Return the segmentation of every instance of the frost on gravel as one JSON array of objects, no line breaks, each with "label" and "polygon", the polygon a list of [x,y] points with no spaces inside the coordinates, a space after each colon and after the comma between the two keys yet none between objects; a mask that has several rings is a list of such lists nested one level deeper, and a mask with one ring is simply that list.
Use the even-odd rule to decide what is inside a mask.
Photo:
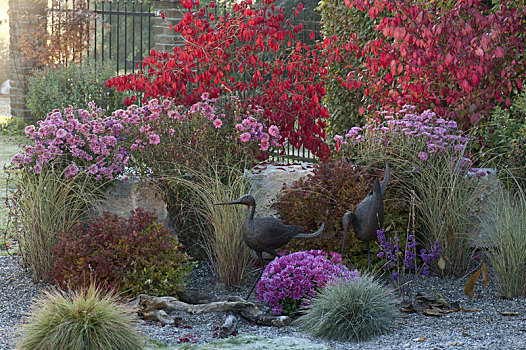
[{"label": "frost on gravel", "polygon": [[[457,302],[463,308],[472,312],[457,311],[437,317],[423,315],[419,313],[400,313],[395,322],[395,328],[389,333],[358,343],[341,343],[312,338],[302,332],[295,325],[282,328],[257,326],[241,319],[238,325],[238,334],[243,337],[227,339],[204,349],[224,349],[218,346],[229,346],[233,349],[243,349],[241,344],[236,345],[231,342],[259,341],[258,348],[264,349],[268,345],[270,349],[295,349],[287,340],[302,342],[302,349],[309,350],[329,348],[336,350],[358,349],[363,350],[396,349],[487,349],[526,350],[526,298],[505,300],[498,297],[490,274],[490,284],[488,288],[478,284],[475,288],[475,296],[472,301],[464,295],[463,290],[467,277],[457,279],[432,277],[420,279],[422,293],[428,295],[439,293],[449,302]],[[17,263],[15,258],[7,256],[0,256],[0,282],[2,286],[0,298],[0,350],[14,348],[16,333],[16,326],[22,322],[22,317],[30,308],[31,301],[45,285],[32,283],[30,278]],[[153,322],[139,322],[138,327],[143,334],[159,341],[171,344],[170,349],[177,349],[178,344],[189,343],[199,345],[196,349],[217,340],[218,327],[223,323],[225,315],[221,313],[198,315],[178,314],[182,321],[176,326],[162,326]],[[203,264],[193,273],[191,287],[199,287],[204,293],[245,295],[250,286],[231,292],[215,281]],[[513,316],[504,316],[501,312],[519,313]],[[248,345],[247,349],[256,349]]]}]

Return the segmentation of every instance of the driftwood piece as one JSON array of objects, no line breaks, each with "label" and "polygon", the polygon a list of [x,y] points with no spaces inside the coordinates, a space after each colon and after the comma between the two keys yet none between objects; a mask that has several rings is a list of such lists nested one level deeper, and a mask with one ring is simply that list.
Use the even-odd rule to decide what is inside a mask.
[{"label": "driftwood piece", "polygon": [[237,320],[236,316],[232,313],[228,313],[228,314],[223,324],[220,329],[219,336],[219,338],[226,338],[232,334],[237,328]]},{"label": "driftwood piece", "polygon": [[181,311],[191,314],[199,314],[213,312],[222,312],[246,310],[253,313],[261,312],[254,303],[245,301],[218,301],[205,304],[195,304],[197,305],[190,304],[180,301],[173,297],[158,297],[141,294],[138,297],[135,303],[140,307],[143,314],[153,310],[158,310],[163,309],[169,311],[178,310],[176,311]]},{"label": "driftwood piece", "polygon": [[242,298],[235,296],[226,298],[231,300],[219,300],[215,297],[210,297],[202,295],[195,297],[188,295],[185,299],[194,301],[198,300],[202,302],[212,300],[216,300],[205,303],[195,304],[186,303],[173,297],[158,297],[141,294],[131,302],[141,317],[147,320],[153,320],[161,322],[165,324],[172,324],[176,322],[169,314],[170,311],[182,311],[191,314],[199,314],[213,312],[230,312],[241,316],[250,321],[260,325],[281,327],[291,324],[290,318],[286,316],[275,316],[265,315],[256,304],[247,301]]}]

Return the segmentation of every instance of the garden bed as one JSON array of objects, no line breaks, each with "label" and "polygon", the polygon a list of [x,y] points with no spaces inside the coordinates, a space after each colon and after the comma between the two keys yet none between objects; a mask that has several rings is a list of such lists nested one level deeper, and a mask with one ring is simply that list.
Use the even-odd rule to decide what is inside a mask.
[{"label": "garden bed", "polygon": [[[426,316],[421,313],[400,313],[397,317],[394,329],[389,333],[358,343],[346,343],[326,341],[310,337],[293,325],[280,328],[259,326],[239,318],[237,336],[223,344],[208,345],[208,349],[228,348],[239,349],[241,345],[235,343],[249,343],[252,349],[262,349],[266,346],[275,349],[321,349],[325,347],[336,350],[353,348],[368,349],[502,349],[526,349],[526,303],[524,298],[505,300],[498,297],[490,273],[490,285],[484,288],[480,281],[475,287],[475,296],[472,301],[462,293],[467,278],[442,278],[437,277],[421,278],[420,292],[430,297],[439,292],[448,303],[457,302],[462,309],[439,316]],[[30,306],[30,302],[44,285],[32,283],[28,274],[19,267],[14,257],[2,256],[0,260],[0,281],[2,281],[2,292],[0,296],[0,349],[13,349],[18,328]],[[143,334],[158,341],[171,344],[169,349],[177,349],[185,345],[194,344],[191,348],[199,348],[206,344],[217,341],[218,328],[222,325],[225,319],[225,313],[212,313],[197,315],[189,315],[180,313],[181,321],[175,326],[163,326],[158,323],[142,321],[138,327]],[[189,288],[199,288],[200,292],[215,295],[230,295],[245,296],[248,290],[248,286],[235,290],[227,290],[224,285],[217,283],[205,264],[201,264],[193,273]],[[281,339],[277,348],[275,344],[277,337]],[[510,316],[500,314],[510,312]],[[256,301],[253,295],[250,301]]]}]

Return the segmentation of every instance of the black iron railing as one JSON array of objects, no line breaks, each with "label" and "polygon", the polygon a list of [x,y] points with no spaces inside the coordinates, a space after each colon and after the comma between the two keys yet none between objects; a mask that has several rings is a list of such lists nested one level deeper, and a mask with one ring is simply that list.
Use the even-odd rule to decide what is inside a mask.
[{"label": "black iron railing", "polygon": [[90,10],[97,14],[98,18],[92,22],[89,48],[87,56],[96,62],[105,62],[109,60],[115,62],[118,73],[126,74],[141,69],[142,61],[144,57],[148,56],[150,49],[154,46],[153,19],[152,5],[150,1],[139,2],[135,1],[103,1],[90,3]]}]

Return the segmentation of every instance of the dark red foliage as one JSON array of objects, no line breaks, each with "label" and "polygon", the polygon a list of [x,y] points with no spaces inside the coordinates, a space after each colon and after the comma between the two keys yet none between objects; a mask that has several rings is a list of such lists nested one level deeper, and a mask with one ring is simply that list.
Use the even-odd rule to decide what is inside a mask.
[{"label": "dark red foliage", "polygon": [[341,83],[351,89],[364,89],[367,109],[396,109],[405,104],[417,105],[420,109],[432,109],[441,116],[456,119],[465,128],[486,116],[495,104],[510,106],[510,96],[522,88],[525,79],[524,40],[525,33],[524,8],[513,9],[513,2],[504,0],[500,8],[489,11],[477,0],[458,1],[449,9],[440,2],[417,2],[409,0],[345,0],[349,7],[355,6],[373,18],[379,18],[375,29],[378,33],[377,38],[368,42],[365,46],[359,46],[359,37],[353,37],[342,52],[362,57],[363,67],[358,67],[346,77],[340,77]]}]

